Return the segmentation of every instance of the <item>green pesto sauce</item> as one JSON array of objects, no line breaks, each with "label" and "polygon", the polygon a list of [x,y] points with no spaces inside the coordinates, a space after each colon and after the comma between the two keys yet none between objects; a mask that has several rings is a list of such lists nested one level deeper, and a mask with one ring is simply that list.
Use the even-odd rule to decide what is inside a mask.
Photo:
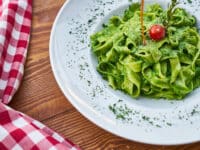
[{"label": "green pesto sauce", "polygon": [[[108,24],[104,24],[102,30],[96,33],[91,36],[91,43],[92,49],[98,60],[97,70],[113,89],[120,90],[135,98],[142,96],[154,98],[158,99],[163,98],[171,100],[180,100],[182,99],[200,85],[200,36],[196,27],[196,19],[188,13],[183,8],[175,8],[169,7],[169,9],[165,10],[158,4],[149,5],[144,14],[144,25],[147,44],[142,46],[140,18],[140,3],[133,3],[124,13],[123,17],[115,16],[111,17]],[[155,24],[159,24],[165,26],[166,30],[166,37],[162,40],[158,42],[151,40],[148,34],[150,27]]]}]

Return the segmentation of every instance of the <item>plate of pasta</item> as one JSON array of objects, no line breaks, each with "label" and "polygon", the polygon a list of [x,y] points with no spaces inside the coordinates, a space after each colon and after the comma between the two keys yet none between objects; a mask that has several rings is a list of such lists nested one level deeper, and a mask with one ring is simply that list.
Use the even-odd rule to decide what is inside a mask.
[{"label": "plate of pasta", "polygon": [[56,18],[52,30],[50,40],[50,57],[52,69],[57,82],[60,88],[66,97],[78,111],[91,121],[100,127],[114,134],[130,140],[151,144],[166,145],[173,145],[190,143],[200,141],[200,76],[200,18],[199,1],[177,0],[99,0],[69,0],[63,5]]}]

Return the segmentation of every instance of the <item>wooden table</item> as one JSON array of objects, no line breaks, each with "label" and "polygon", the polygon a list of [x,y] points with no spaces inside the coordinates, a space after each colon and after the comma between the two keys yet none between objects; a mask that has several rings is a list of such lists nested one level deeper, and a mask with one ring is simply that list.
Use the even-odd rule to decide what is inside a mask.
[{"label": "wooden table", "polygon": [[61,92],[53,76],[51,69],[49,58],[49,47],[48,47],[51,28],[54,20],[58,11],[62,5],[66,0],[33,0],[33,14],[32,31],[30,43],[27,60],[25,67],[25,73],[23,81],[19,90],[15,96],[10,106],[17,110],[29,115],[34,118],[42,122],[59,133],[68,138],[77,144],[83,149],[88,150],[95,150],[99,149],[114,150],[189,150],[187,149],[196,150],[200,150],[200,143],[193,144],[189,145],[168,147],[162,146],[157,146],[142,144],[126,140],[111,134],[98,127],[89,121],[78,112],[66,99]]}]

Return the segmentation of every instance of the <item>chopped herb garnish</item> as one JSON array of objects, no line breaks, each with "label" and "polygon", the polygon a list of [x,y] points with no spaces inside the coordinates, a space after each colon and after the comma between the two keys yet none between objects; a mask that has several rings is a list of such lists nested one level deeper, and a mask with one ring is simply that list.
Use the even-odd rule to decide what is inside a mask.
[{"label": "chopped herb garnish", "polygon": [[107,25],[103,23],[102,26],[104,28],[108,27],[107,26]]},{"label": "chopped herb garnish", "polygon": [[163,17],[163,21],[165,26],[169,26],[169,23],[171,19],[172,15],[174,11],[174,9],[178,3],[177,0],[172,0],[170,5],[169,6],[169,10],[168,8],[166,19],[164,15]]},{"label": "chopped herb garnish", "polygon": [[90,19],[88,20],[88,24],[92,23],[92,21],[94,20]]},{"label": "chopped herb garnish", "polygon": [[156,123],[156,127],[161,128],[161,126],[157,124]]},{"label": "chopped herb garnish", "polygon": [[192,116],[196,114],[197,113],[198,113],[200,112],[195,109],[193,109],[191,113]]},{"label": "chopped herb garnish", "polygon": [[116,117],[116,119],[119,119],[129,121],[132,119],[129,117],[132,112],[131,108],[130,110],[126,105],[121,106],[123,105],[119,105],[120,102],[122,102],[122,100],[117,101],[119,102],[112,104],[114,105],[109,105],[109,108],[113,113]]},{"label": "chopped herb garnish", "polygon": [[168,126],[172,126],[172,124],[171,123],[167,123]]},{"label": "chopped herb garnish", "polygon": [[142,116],[143,121],[144,120],[149,121],[150,118],[146,116]]}]

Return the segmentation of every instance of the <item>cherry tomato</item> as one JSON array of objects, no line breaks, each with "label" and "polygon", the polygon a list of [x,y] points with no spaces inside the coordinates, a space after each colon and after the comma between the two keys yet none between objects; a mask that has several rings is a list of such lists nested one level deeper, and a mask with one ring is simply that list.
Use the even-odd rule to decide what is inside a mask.
[{"label": "cherry tomato", "polygon": [[165,28],[161,25],[157,25],[159,24],[155,25],[154,25],[150,28],[149,33],[151,39],[157,41],[162,40],[165,36]]}]

